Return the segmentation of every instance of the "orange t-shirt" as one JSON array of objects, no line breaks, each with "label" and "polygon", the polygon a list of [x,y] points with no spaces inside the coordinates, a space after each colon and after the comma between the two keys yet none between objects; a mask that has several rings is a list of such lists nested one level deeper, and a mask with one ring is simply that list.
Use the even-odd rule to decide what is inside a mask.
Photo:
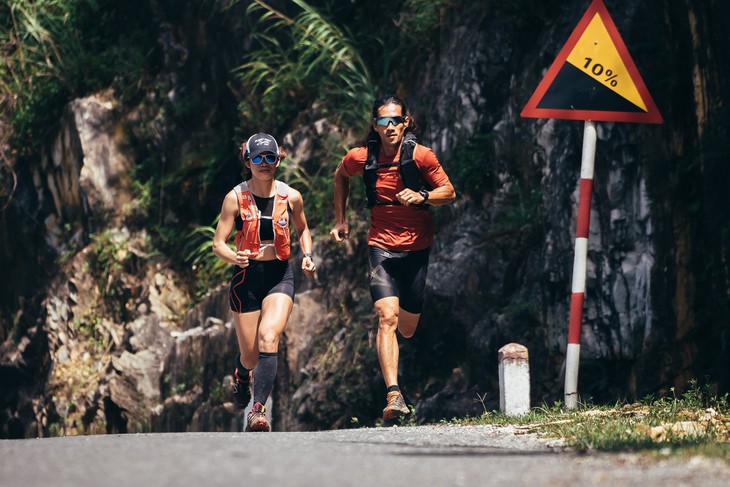
[{"label": "orange t-shirt", "polygon": [[[430,211],[419,207],[396,205],[377,205],[371,209],[370,226],[367,244],[384,249],[396,251],[412,251],[421,250],[431,246],[435,230]],[[432,189],[445,185],[449,180],[433,151],[429,148],[417,144],[414,153],[414,158],[423,182]],[[398,164],[387,167],[379,167],[377,172],[376,191],[378,201],[397,201],[396,194],[406,188],[400,176]],[[367,147],[357,147],[349,151],[342,160],[343,167],[348,176],[363,173],[367,157]],[[378,159],[379,165],[398,163],[400,155],[386,156],[380,153]]]}]

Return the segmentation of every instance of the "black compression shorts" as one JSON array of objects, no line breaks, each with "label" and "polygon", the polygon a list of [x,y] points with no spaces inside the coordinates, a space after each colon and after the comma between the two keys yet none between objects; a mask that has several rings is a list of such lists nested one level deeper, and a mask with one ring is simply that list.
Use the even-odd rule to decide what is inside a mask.
[{"label": "black compression shorts", "polygon": [[294,299],[295,291],[293,272],[289,262],[277,260],[263,261],[249,260],[249,266],[245,268],[235,266],[230,285],[229,296],[231,310],[237,313],[244,313],[261,309],[262,302],[266,296],[275,293],[283,293]]},{"label": "black compression shorts", "polygon": [[399,305],[403,310],[416,314],[421,313],[423,306],[425,288],[430,248],[416,251],[404,252],[389,251],[369,245],[370,277],[370,291],[373,302],[386,297],[395,296],[399,298]]}]

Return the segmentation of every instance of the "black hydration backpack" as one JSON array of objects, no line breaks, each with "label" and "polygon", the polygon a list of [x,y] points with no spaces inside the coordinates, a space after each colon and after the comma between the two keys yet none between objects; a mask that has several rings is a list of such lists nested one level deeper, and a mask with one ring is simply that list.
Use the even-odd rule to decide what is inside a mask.
[{"label": "black hydration backpack", "polygon": [[[363,174],[363,178],[367,199],[367,207],[370,209],[377,205],[400,205],[399,201],[377,201],[376,192],[377,171],[379,167],[390,167],[397,164],[388,164],[378,165],[379,139],[376,137],[368,140],[367,145],[367,158]],[[401,178],[407,188],[417,192],[426,188],[422,181],[416,164],[413,158],[416,143],[416,136],[409,132],[405,134],[401,147],[398,165]]]}]

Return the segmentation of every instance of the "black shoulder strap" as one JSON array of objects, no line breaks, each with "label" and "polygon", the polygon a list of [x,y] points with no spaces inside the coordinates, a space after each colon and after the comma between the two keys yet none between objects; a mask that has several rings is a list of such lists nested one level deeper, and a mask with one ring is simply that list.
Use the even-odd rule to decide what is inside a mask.
[{"label": "black shoulder strap", "polygon": [[[417,142],[416,136],[409,132],[405,134],[401,147],[400,155],[398,164],[401,177],[406,187],[414,191],[419,191],[425,188],[416,164],[414,158],[415,147]],[[363,173],[363,178],[367,199],[367,208],[372,208],[379,204],[399,205],[399,202],[378,202],[377,199],[376,187],[378,163],[379,146],[380,142],[378,138],[373,138],[368,140],[367,145],[367,157]]]},{"label": "black shoulder strap", "polygon": [[405,135],[401,145],[401,149],[399,161],[399,168],[401,177],[406,187],[414,191],[419,191],[425,187],[423,183],[416,163],[414,159],[414,154],[416,143],[416,136],[409,132]]},{"label": "black shoulder strap", "polygon": [[367,142],[367,157],[363,173],[363,178],[367,200],[367,208],[372,208],[377,204],[376,191],[377,171],[378,167],[379,141],[376,134],[375,138],[370,138]]}]

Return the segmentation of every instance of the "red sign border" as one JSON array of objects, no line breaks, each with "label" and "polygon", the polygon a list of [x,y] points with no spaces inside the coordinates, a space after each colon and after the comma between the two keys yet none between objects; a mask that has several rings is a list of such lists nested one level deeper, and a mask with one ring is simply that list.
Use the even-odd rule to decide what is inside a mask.
[{"label": "red sign border", "polygon": [[[576,27],[522,111],[520,115],[527,118],[554,118],[561,119],[662,124],[663,120],[616,27],[602,0],[594,0]],[[552,109],[536,108],[551,85],[570,54],[584,33],[596,13],[600,16],[614,45],[643,101],[647,107],[647,113],[613,111]]]}]

